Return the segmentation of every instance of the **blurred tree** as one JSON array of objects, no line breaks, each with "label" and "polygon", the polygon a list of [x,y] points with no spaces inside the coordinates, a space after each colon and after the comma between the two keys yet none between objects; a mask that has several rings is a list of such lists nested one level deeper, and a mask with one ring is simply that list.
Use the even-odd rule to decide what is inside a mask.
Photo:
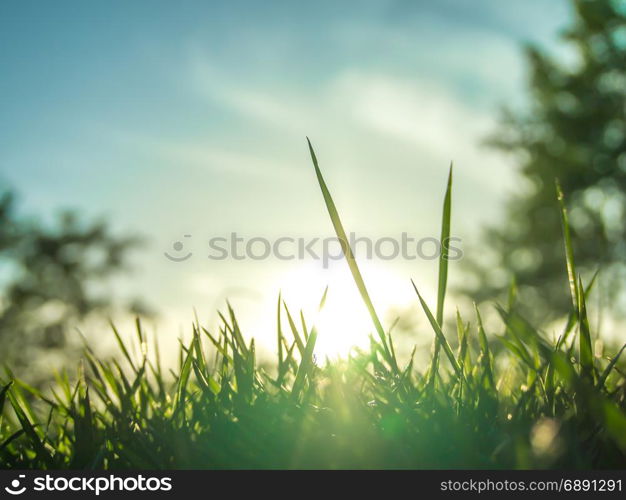
[{"label": "blurred tree", "polygon": [[[0,198],[0,288],[2,295],[0,301],[0,347],[2,354],[0,362],[5,363],[13,369],[36,369],[38,361],[49,359],[52,353],[62,360],[70,355],[77,343],[68,341],[68,333],[77,326],[78,322],[99,311],[105,311],[111,304],[109,298],[96,290],[113,272],[124,270],[127,251],[138,243],[137,238],[119,238],[112,236],[105,222],[81,224],[74,212],[64,212],[50,228],[35,220],[22,218],[16,214],[13,193],[5,192]],[[131,309],[138,309],[139,305],[130,305]]]},{"label": "blurred tree", "polygon": [[561,182],[568,206],[577,265],[588,272],[601,268],[603,288],[614,296],[625,276],[626,247],[626,0],[571,0],[575,16],[572,25],[561,35],[575,57],[575,62],[567,65],[558,62],[533,45],[526,48],[530,71],[530,108],[521,114],[505,109],[501,127],[488,143],[516,156],[524,181],[510,200],[503,224],[487,229],[485,241],[498,263],[474,260],[469,265],[477,278],[471,291],[478,300],[490,298],[507,286],[502,277],[514,273],[523,302],[546,319],[564,311],[569,305],[561,226],[555,191],[555,177]]}]

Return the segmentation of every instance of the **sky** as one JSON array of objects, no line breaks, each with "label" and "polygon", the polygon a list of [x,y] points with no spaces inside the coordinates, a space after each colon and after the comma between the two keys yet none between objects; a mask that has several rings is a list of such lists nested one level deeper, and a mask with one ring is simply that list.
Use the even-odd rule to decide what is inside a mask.
[{"label": "sky", "polygon": [[[453,233],[465,244],[477,240],[483,224],[497,221],[507,195],[520,184],[512,160],[483,146],[484,137],[497,130],[499,109],[504,105],[524,109],[526,77],[522,46],[529,41],[553,49],[558,31],[571,17],[566,0],[484,0],[304,2],[203,1],[57,2],[7,0],[0,3],[0,182],[18,191],[21,211],[51,219],[61,208],[73,208],[87,219],[104,216],[118,233],[144,235],[148,244],[132,256],[134,272],[114,281],[111,291],[120,297],[140,297],[158,311],[157,335],[174,339],[190,325],[195,310],[202,322],[212,326],[227,297],[240,312],[242,325],[252,335],[269,339],[279,289],[294,310],[305,309],[319,326],[323,353],[334,354],[364,340],[371,329],[344,262],[333,262],[326,270],[317,260],[212,260],[207,257],[209,239],[236,232],[246,238],[331,237],[333,233],[308,155],[305,136],[310,138],[347,230],[372,238],[397,237],[404,231],[419,238],[438,236],[448,165],[454,161]],[[384,317],[416,307],[409,279],[413,277],[428,299],[433,300],[437,261],[400,259],[363,261],[362,266],[375,303]],[[194,257],[178,264],[164,257],[175,241],[182,241]],[[330,288],[324,314],[315,309],[327,284]]]}]

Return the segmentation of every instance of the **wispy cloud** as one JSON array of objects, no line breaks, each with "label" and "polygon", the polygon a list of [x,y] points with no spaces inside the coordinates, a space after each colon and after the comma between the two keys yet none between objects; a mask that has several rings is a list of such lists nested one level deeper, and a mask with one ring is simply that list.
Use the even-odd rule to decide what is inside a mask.
[{"label": "wispy cloud", "polygon": [[[447,85],[433,79],[400,77],[393,74],[355,68],[346,68],[333,75],[312,94],[305,89],[284,92],[280,89],[263,91],[232,80],[205,61],[193,62],[191,74],[194,88],[203,98],[212,100],[246,121],[253,120],[260,126],[270,127],[280,133],[273,138],[278,143],[288,137],[298,140],[314,132],[328,138],[341,138],[342,150],[353,148],[352,160],[358,159],[358,150],[366,157],[373,152],[364,152],[360,146],[365,137],[374,135],[381,139],[403,142],[414,151],[415,158],[429,158],[439,162],[444,168],[451,159],[462,165],[462,172],[480,187],[497,193],[512,179],[512,173],[503,172],[502,158],[488,153],[480,146],[486,135],[495,129],[497,120],[493,110],[471,104]],[[393,171],[394,157],[389,159],[389,169]]]}]

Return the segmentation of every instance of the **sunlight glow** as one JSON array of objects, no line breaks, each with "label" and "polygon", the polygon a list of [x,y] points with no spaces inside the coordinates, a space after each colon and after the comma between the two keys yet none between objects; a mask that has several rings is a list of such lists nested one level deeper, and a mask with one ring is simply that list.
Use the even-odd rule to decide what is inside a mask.
[{"label": "sunlight glow", "polygon": [[[309,329],[313,326],[317,327],[318,337],[315,352],[319,358],[346,356],[354,346],[364,347],[369,343],[368,337],[374,330],[369,314],[356,288],[349,270],[345,262],[335,262],[329,269],[324,269],[318,264],[304,265],[286,276],[281,281],[283,296],[292,314],[298,314],[302,308]],[[368,261],[360,264],[360,268],[379,316],[382,320],[389,309],[405,306],[411,298],[408,292],[408,279],[402,279],[372,262]],[[328,288],[327,298],[321,311],[319,305],[326,285]]]}]

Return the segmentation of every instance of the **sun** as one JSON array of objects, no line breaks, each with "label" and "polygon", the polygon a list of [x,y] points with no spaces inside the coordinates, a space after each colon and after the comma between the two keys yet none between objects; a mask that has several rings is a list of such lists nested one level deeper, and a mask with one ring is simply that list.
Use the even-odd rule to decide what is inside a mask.
[{"label": "sun", "polygon": [[[315,351],[316,356],[323,358],[345,357],[354,347],[366,347],[369,342],[369,334],[374,332],[372,321],[356,287],[349,269],[345,262],[335,262],[325,270],[319,263],[304,264],[280,279],[283,297],[293,314],[302,309],[309,329],[313,326],[317,329],[318,335]],[[359,264],[365,282],[378,314],[382,318],[389,309],[405,306],[411,299],[409,280],[401,278],[389,270],[371,261],[367,261]],[[323,307],[320,308],[320,301],[327,286],[328,290]]]}]

